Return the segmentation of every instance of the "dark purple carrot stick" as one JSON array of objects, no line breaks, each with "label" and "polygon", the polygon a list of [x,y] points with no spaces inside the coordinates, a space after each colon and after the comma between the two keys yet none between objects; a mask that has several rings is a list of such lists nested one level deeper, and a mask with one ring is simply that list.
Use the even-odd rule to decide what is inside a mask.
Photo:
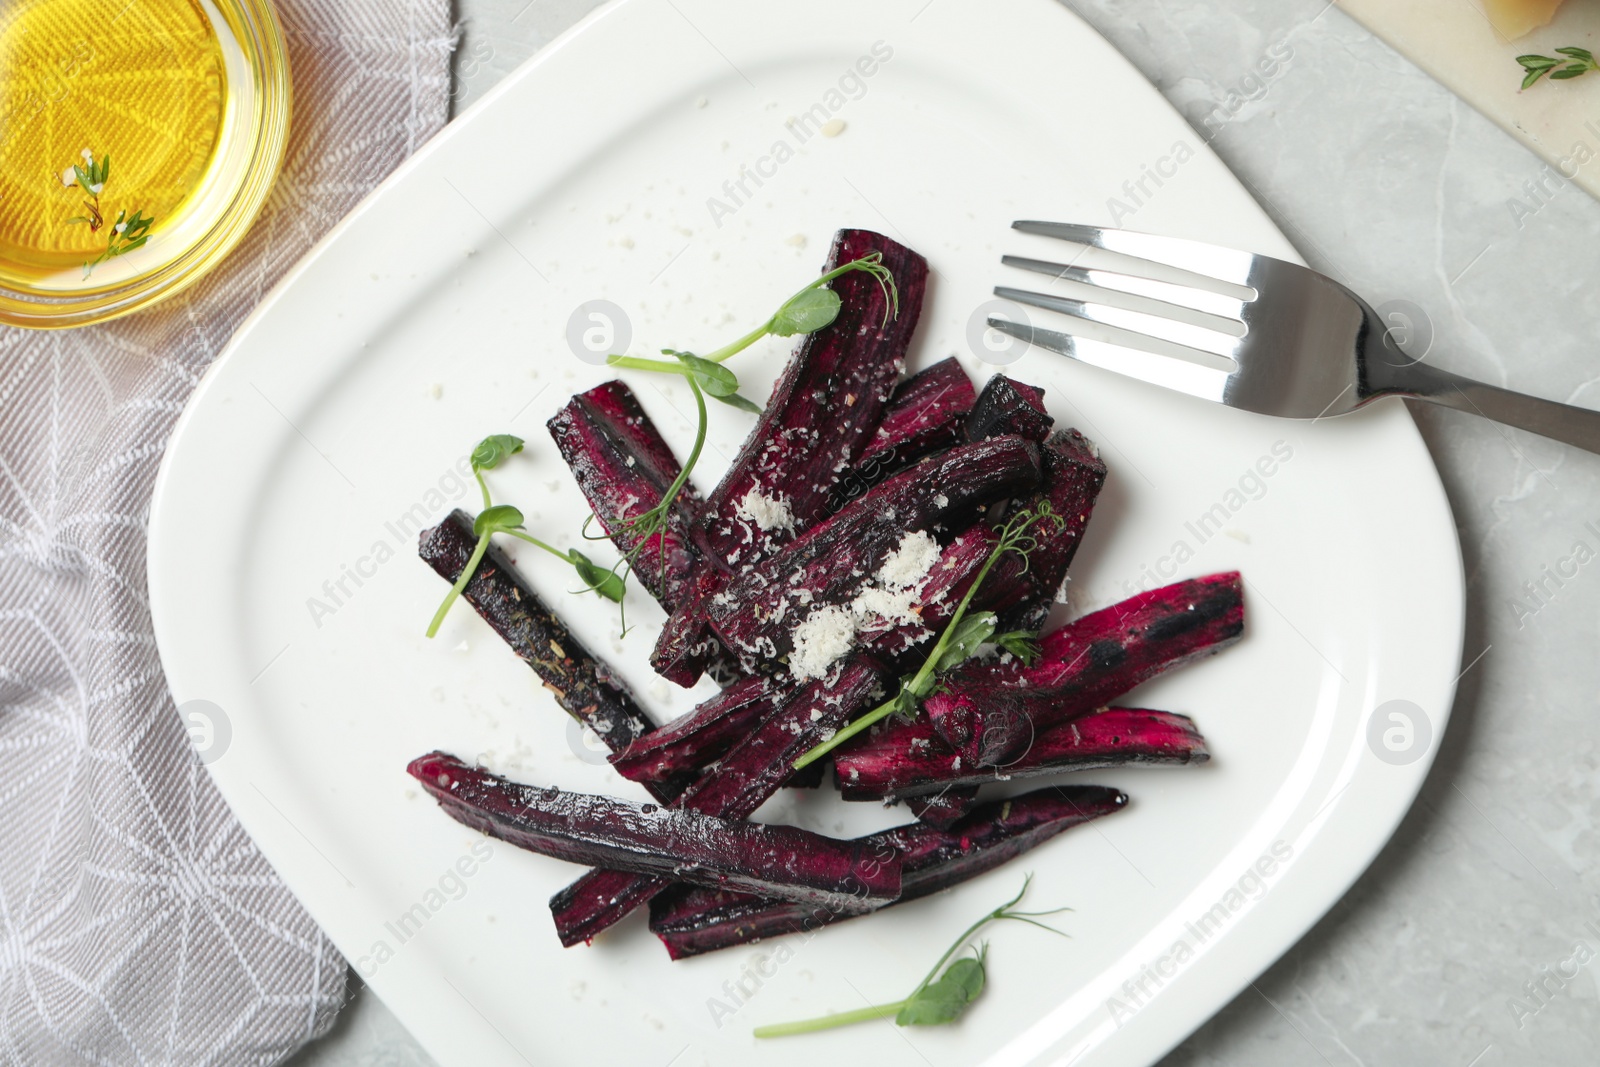
[{"label": "dark purple carrot stick", "polygon": [[671,883],[668,879],[639,875],[632,872],[598,867],[587,872],[552,896],[549,905],[558,935],[564,948],[587,943],[639,907],[644,905]]},{"label": "dark purple carrot stick", "polygon": [[[919,318],[928,270],[923,257],[879,233],[845,229],[836,234],[825,271],[877,252],[894,278],[898,297],[897,310],[874,276],[858,271],[844,274],[829,284],[842,300],[838,316],[831,325],[805,337],[772,392],[762,416],[706,504],[703,525],[708,546],[732,567],[762,559],[824,516],[830,492],[842,471],[871,443],[899,379],[907,346]],[[795,525],[765,529],[743,516],[741,505],[752,492],[785,501]]]},{"label": "dark purple carrot stick", "polygon": [[[944,889],[989,871],[1069,828],[1124,808],[1128,797],[1115,789],[1096,786],[1062,786],[982,805],[947,830],[917,823],[869,835],[859,840],[890,848],[902,858],[902,891],[897,903],[904,903]],[[657,897],[651,904],[651,927],[675,960],[778,935],[808,931],[863,912],[820,908],[728,891],[681,885]]]},{"label": "dark purple carrot stick", "polygon": [[[753,658],[773,659],[790,655],[804,631],[822,610],[834,616],[880,578],[879,570],[910,534],[924,534],[929,544],[944,530],[962,530],[973,522],[986,504],[1032,490],[1039,482],[1039,448],[1018,436],[1006,436],[953,448],[923,461],[865,494],[832,518],[813,527],[792,544],[733,579],[711,600],[707,610],[712,627],[730,649]],[[802,678],[813,674],[791,658],[791,671]]]},{"label": "dark purple carrot stick", "polygon": [[742,679],[685,714],[635,740],[626,750],[613,754],[609,760],[622,776],[638,782],[670,782],[701,770],[750,734],[761,722],[794,695],[796,687],[761,675]]},{"label": "dark purple carrot stick", "polygon": [[1021,684],[1031,688],[1052,688],[1074,680],[1086,657],[1104,664],[1103,669],[1148,669],[1152,653],[1170,653],[1185,657],[1178,663],[1160,662],[1157,672],[1221,650],[1242,636],[1244,613],[1241,574],[1235,570],[1184,580],[1141,593],[1058,628],[1041,639],[1041,660],[1021,672]]},{"label": "dark purple carrot stick", "polygon": [[911,459],[908,453],[916,453],[916,458],[960,442],[966,417],[977,398],[971,380],[955,357],[947,357],[912,376],[897,386],[878,428],[861,454],[859,463],[887,462],[893,454]]},{"label": "dark purple carrot stick", "polygon": [[1037,494],[1023,505],[1035,507],[1047,501],[1057,521],[1038,526],[1035,546],[1029,553],[1025,578],[1032,592],[1026,599],[1027,606],[1007,617],[1003,628],[1036,631],[1042,626],[1061,589],[1108,472],[1094,445],[1075,429],[1052,433],[1041,449],[1042,482]]},{"label": "dark purple carrot stick", "polygon": [[721,642],[713,635],[706,618],[706,604],[726,580],[725,568],[718,568],[702,555],[678,604],[667,618],[651,654],[651,666],[664,678],[682,687],[693,686],[719,657],[728,655]]},{"label": "dark purple carrot stick", "polygon": [[948,357],[905,380],[896,388],[877,430],[860,455],[836,485],[828,507],[832,514],[873,486],[935,452],[962,442],[965,423],[976,397],[971,380],[954,357]]},{"label": "dark purple carrot stick", "polygon": [[[614,751],[621,751],[655,726],[613,672],[589,652],[519,576],[498,547],[492,545],[461,595],[535,672],[563,709],[598,735]],[[446,582],[457,581],[478,542],[471,518],[458,509],[437,526],[421,532],[418,553]]]},{"label": "dark purple carrot stick", "polygon": [[1138,764],[1198,764],[1210,760],[1205,740],[1186,716],[1153,710],[1115,707],[1072,719],[1040,732],[1013,762],[1002,767],[975,764],[947,748],[924,718],[890,725],[834,752],[836,782],[845,800],[893,800],[993,782],[1071,771]]},{"label": "dark purple carrot stick", "polygon": [[[803,687],[740,742],[712,770],[703,774],[674,802],[674,807],[729,819],[745,819],[789,780],[794,760],[868,705],[887,677],[882,667],[866,657],[858,657],[845,666],[831,682],[820,680]],[[549,903],[562,944],[569,946],[591,939],[670,884],[671,879],[596,868],[553,896]]]},{"label": "dark purple carrot stick", "polygon": [[1048,434],[1053,420],[1044,410],[1043,389],[996,374],[986,385],[965,424],[964,436],[974,441],[1010,433],[1041,441],[1042,485],[1032,497],[1018,502],[1018,507],[1034,507],[1046,501],[1059,520],[1040,527],[1025,570],[1011,560],[1012,579],[1027,589],[1005,610],[989,608],[1002,614],[1001,630],[1037,631],[1044,625],[1078,547],[1107,472],[1095,446],[1074,429]]},{"label": "dark purple carrot stick", "polygon": [[691,527],[698,515],[699,501],[691,483],[685,485],[674,501],[666,527],[645,539],[629,529],[628,523],[657,505],[682,468],[626,383],[614,380],[574,396],[547,424],[552,437],[573,473],[600,526],[624,556],[637,550],[633,572],[669,612],[683,599],[684,587],[689,583],[697,555],[691,541]]},{"label": "dark purple carrot stick", "polygon": [[831,325],[804,337],[776,385],[759,420],[703,509],[700,544],[707,550],[696,595],[674,612],[651,658],[658,673],[681,685],[691,685],[703,671],[709,642],[702,613],[706,599],[720,587],[714,576],[756,563],[825,516],[836,483],[873,438],[899,377],[909,340],[919,318],[928,268],[923,257],[879,233],[846,229],[837,233],[825,267],[829,270],[876,252],[896,281],[898,312],[876,279],[864,271],[848,272],[829,283],[842,300],[839,315]]},{"label": "dark purple carrot stick", "polygon": [[1241,638],[1244,615],[1241,580],[1235,571],[1153,589],[1058,628],[1040,640],[1042,657],[1031,669],[1017,663],[971,666],[953,673],[943,691],[925,701],[925,713],[945,742],[971,765],[1005,765],[1016,759],[1036,733],[1101,706],[1155,676],[1221,650]]},{"label": "dark purple carrot stick", "polygon": [[947,829],[971,813],[978,803],[978,787],[974,786],[949,787],[939,792],[907,798],[906,806],[919,821],[940,829]]},{"label": "dark purple carrot stick", "polygon": [[816,761],[799,771],[793,773],[785,782],[786,788],[799,789],[818,789],[826,779],[826,771],[831,765],[830,761],[824,759]]},{"label": "dark purple carrot stick", "polygon": [[966,440],[975,441],[1007,434],[1016,434],[1037,442],[1044,442],[1055,420],[1046,411],[1042,388],[1019,382],[997,373],[990,378],[979,395],[965,424]]},{"label": "dark purple carrot stick", "polygon": [[857,842],[841,841],[788,826],[758,824],[650,804],[639,805],[612,798],[515,783],[441,752],[414,759],[407,769],[453,819],[482,832],[534,852],[577,863],[600,863],[646,875],[667,876],[714,888],[733,888],[817,906],[841,909],[882,906],[900,894],[900,860]]}]

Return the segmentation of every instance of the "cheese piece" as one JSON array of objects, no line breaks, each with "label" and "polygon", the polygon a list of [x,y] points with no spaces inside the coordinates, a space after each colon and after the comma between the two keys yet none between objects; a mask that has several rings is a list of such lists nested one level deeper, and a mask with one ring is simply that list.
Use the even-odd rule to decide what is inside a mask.
[{"label": "cheese piece", "polygon": [[1486,14],[1497,32],[1506,38],[1513,39],[1523,36],[1535,29],[1549,24],[1564,0],[1484,0]]}]

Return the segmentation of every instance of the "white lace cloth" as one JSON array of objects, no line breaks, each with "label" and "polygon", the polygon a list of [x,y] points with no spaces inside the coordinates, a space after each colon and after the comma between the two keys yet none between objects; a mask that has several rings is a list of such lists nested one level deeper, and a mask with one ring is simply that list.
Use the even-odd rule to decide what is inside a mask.
[{"label": "white lace cloth", "polygon": [[0,1064],[225,1065],[273,1063],[329,1027],[343,1000],[347,965],[267,865],[212,786],[172,705],[153,641],[146,593],[145,532],[153,479],[173,422],[208,363],[278,277],[371,188],[445,122],[449,97],[450,0],[276,0],[290,44],[296,94],[293,136],[286,165],[266,211],[223,268],[185,294],[151,311],[100,327],[47,334],[0,328],[0,960]]}]

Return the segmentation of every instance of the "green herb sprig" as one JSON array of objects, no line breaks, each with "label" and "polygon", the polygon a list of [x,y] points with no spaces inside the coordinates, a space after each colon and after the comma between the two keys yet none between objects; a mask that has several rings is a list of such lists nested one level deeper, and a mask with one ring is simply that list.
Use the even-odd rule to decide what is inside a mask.
[{"label": "green herb sprig", "polygon": [[1579,47],[1572,46],[1555,49],[1556,56],[1530,54],[1518,56],[1517,61],[1526,72],[1520,87],[1525,91],[1547,75],[1552,80],[1569,80],[1600,69],[1593,54],[1589,50]]},{"label": "green herb sprig", "polygon": [[1020,891],[1011,899],[983,916],[961,933],[912,992],[903,1000],[794,1022],[755,1027],[754,1037],[772,1038],[816,1032],[892,1016],[898,1026],[944,1025],[957,1021],[982,992],[986,984],[987,944],[981,944],[972,956],[951,960],[984,926],[1001,921],[1020,921],[1063,937],[1070,936],[1038,920],[1072,909],[1061,908],[1038,912],[1015,911],[1028,890],[1033,876],[1027,875]]},{"label": "green herb sprig", "polygon": [[450,608],[473,577],[489,547],[492,535],[499,533],[508,534],[530,543],[572,566],[585,585],[585,590],[620,604],[625,596],[625,585],[618,576],[574,549],[563,551],[526,532],[523,513],[511,505],[495,505],[482,472],[498,468],[506,459],[524,450],[524,440],[509,434],[496,434],[485,438],[474,448],[470,458],[473,475],[481,491],[484,507],[474,521],[473,531],[478,540],[466,565],[432,618],[425,636],[432,638],[436,635]]},{"label": "green herb sprig", "polygon": [[[111,158],[109,152],[96,160],[92,152],[85,148],[82,164],[75,164],[62,175],[65,184],[79,186],[86,196],[84,204],[87,215],[68,218],[67,225],[88,225],[92,233],[97,233],[107,225],[101,205],[101,198],[111,174]],[[148,242],[154,220],[137,208],[131,215],[123,208],[111,224],[106,249],[96,258],[83,265],[84,278],[88,278],[96,266],[108,260],[138,250]]]},{"label": "green herb sprig", "polygon": [[718,382],[733,386],[731,391],[720,393],[704,377],[708,369],[703,364],[720,364],[769,335],[784,337],[814,333],[835,321],[843,304],[839,295],[826,287],[829,282],[851,272],[866,272],[875,279],[887,298],[884,325],[899,315],[898,291],[892,272],[882,264],[882,253],[874,252],[828,271],[792,295],[768,320],[738,339],[703,356],[666,349],[661,354],[679,357],[679,363],[619,355],[608,356],[607,364],[616,367],[682,375],[699,382],[708,393],[726,401],[737,388],[737,381],[729,370]]},{"label": "green herb sprig", "polygon": [[1047,501],[1041,501],[1033,507],[1019,511],[1006,522],[995,545],[920,668],[908,678],[902,678],[897,694],[801,755],[793,765],[798,771],[890,715],[914,716],[923,700],[937,689],[939,676],[976,655],[983,644],[992,642],[1030,665],[1040,655],[1035,635],[1019,630],[995,636],[998,620],[992,611],[967,612],[973,599],[994,565],[1008,553],[1018,553],[1026,566],[1028,555],[1037,545],[1037,527],[1061,521]]}]

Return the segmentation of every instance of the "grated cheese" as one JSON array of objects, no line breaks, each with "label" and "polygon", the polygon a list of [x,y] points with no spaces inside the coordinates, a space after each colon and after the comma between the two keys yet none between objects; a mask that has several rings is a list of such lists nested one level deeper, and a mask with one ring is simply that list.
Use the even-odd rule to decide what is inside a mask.
[{"label": "grated cheese", "polygon": [[822,678],[833,664],[845,656],[853,646],[856,630],[855,621],[850,611],[834,606],[824,606],[812,612],[793,629],[791,636],[793,650],[789,657],[790,670],[796,679],[806,681]]},{"label": "grated cheese", "polygon": [[918,602],[915,588],[892,590],[869,586],[855,598],[851,605],[852,612],[863,627],[882,621],[908,624],[919,620],[914,610]]},{"label": "grated cheese", "polygon": [[905,534],[894,551],[887,557],[877,573],[876,579],[889,589],[899,589],[911,586],[921,581],[929,572],[940,557],[941,550],[937,541],[925,531],[913,531]]},{"label": "grated cheese", "polygon": [[[938,542],[926,532],[915,531],[905,534],[876,573],[846,607],[827,605],[811,612],[791,631],[790,673],[799,681],[820,679],[855,646],[858,633],[880,633],[893,627],[919,623],[922,585],[943,554]],[[809,589],[798,589],[795,603],[803,608],[812,599]],[[786,610],[789,603],[786,599],[781,606]]]},{"label": "grated cheese", "polygon": [[794,529],[794,518],[788,501],[780,497],[769,497],[762,493],[759,485],[753,485],[736,506],[736,516],[748,522],[752,522],[763,531],[771,531],[775,529]]}]

